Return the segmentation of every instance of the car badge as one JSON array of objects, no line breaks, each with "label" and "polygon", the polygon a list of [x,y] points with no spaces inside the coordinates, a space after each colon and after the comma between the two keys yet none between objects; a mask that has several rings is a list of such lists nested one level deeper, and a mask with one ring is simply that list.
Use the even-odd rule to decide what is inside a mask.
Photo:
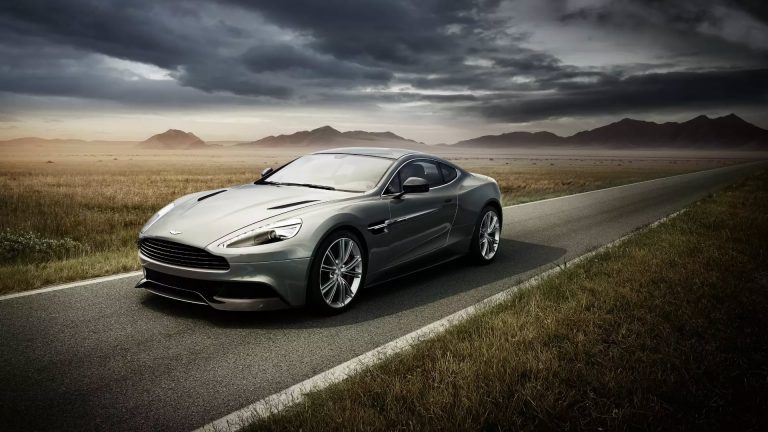
[{"label": "car badge", "polygon": [[182,233],[181,231],[171,230],[170,229],[170,234],[174,235],[178,235]]}]

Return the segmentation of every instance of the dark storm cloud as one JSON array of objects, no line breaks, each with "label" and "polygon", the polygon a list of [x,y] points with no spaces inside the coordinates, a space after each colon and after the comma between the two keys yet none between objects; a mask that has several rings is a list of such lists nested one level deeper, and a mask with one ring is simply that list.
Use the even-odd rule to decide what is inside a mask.
[{"label": "dark storm cloud", "polygon": [[[155,65],[170,70],[181,84],[208,92],[225,91],[243,95],[288,99],[294,97],[311,98],[314,93],[326,93],[329,86],[345,90],[357,87],[387,85],[404,65],[430,64],[434,67],[460,63],[463,57],[447,55],[472,28],[445,35],[444,26],[451,24],[473,25],[479,21],[473,17],[480,9],[491,10],[494,2],[394,2],[384,1],[362,2],[264,2],[254,9],[250,3],[225,7],[217,3],[175,0],[170,2],[138,1],[133,2],[57,1],[31,0],[0,5],[0,23],[8,37],[31,39],[28,49],[33,57],[35,41],[41,40],[50,45],[49,51],[59,49],[69,55],[72,49]],[[60,79],[52,73],[45,87],[53,94],[73,91],[71,77]],[[56,69],[55,54],[52,64],[27,71],[33,75]],[[10,90],[14,86],[10,79],[3,88]],[[29,91],[21,81],[18,91]],[[276,24],[270,26],[264,17]]]},{"label": "dark storm cloud", "polygon": [[[381,83],[391,79],[390,71],[336,61],[332,57],[301,49],[285,40],[279,29],[264,22],[258,15],[220,6],[212,2],[172,0],[168,2],[140,1],[129,2],[61,1],[30,1],[0,5],[0,24],[4,41],[12,38],[24,41],[30,56],[35,56],[34,48],[40,40],[49,46],[48,51],[60,50],[70,56],[73,49],[86,54],[97,53],[121,59],[154,65],[169,70],[180,84],[209,92],[224,91],[242,95],[287,99],[296,94],[295,89],[302,89],[304,80],[339,80]],[[48,85],[55,88],[60,80],[51,72]],[[55,56],[48,68],[29,71],[33,74],[57,67]],[[57,86],[71,88],[72,81],[64,80]]]},{"label": "dark storm cloud", "polygon": [[329,55],[325,55],[309,50],[303,50],[288,44],[281,45],[261,46],[250,48],[241,57],[243,64],[250,70],[256,73],[267,72],[287,72],[311,78],[316,76],[328,79],[336,79],[370,81],[374,83],[392,80],[392,75],[390,71],[380,68],[367,67],[359,64],[348,62],[343,62]]},{"label": "dark storm cloud", "polygon": [[240,105],[247,102],[243,98],[226,94],[210,95],[191,88],[180,87],[175,81],[147,79],[137,74],[114,67],[106,62],[106,57],[100,56],[75,48],[57,45],[52,45],[40,40],[27,40],[18,37],[5,40],[13,42],[8,44],[0,44],[0,56],[9,67],[0,67],[0,92],[23,94],[35,96],[53,96],[73,98],[83,98],[118,102],[124,104],[142,107],[174,107],[195,104],[218,105]]},{"label": "dark storm cloud", "polygon": [[[163,1],[27,0],[0,3],[0,52],[6,66],[0,68],[0,91],[14,94],[45,95],[108,100],[132,106],[212,106],[254,104],[294,104],[331,105],[424,102],[451,112],[474,113],[495,121],[524,121],[566,116],[677,108],[684,109],[720,105],[755,105],[764,103],[767,85],[751,65],[729,64],[727,68],[699,64],[637,63],[592,67],[567,65],[556,55],[528,44],[530,35],[514,25],[526,19],[525,12],[508,13],[511,3],[498,0],[264,0],[256,2],[241,0],[173,0]],[[611,27],[658,34],[655,44],[675,43],[708,60],[736,50],[752,51],[760,66],[766,66],[766,12],[762,2],[727,0],[700,2],[692,0],[594,0],[574,9],[565,0],[545,3],[553,18],[566,25],[576,22],[599,29]],[[172,79],[150,79],[122,65],[110,64],[110,58],[162,67]]]},{"label": "dark storm cloud", "polygon": [[519,122],[560,117],[588,116],[592,114],[603,114],[607,112],[632,113],[674,108],[704,109],[745,105],[765,105],[768,101],[768,69],[728,71],[652,73],[622,78],[606,75],[593,82],[568,81],[554,84],[556,91],[550,95],[533,98],[522,96],[486,100],[471,109],[478,110],[486,117],[502,121]]},{"label": "dark storm cloud", "polygon": [[[372,0],[364,1],[330,0],[325,1],[301,0],[287,2],[279,0],[269,0],[256,2],[230,0],[231,2],[256,11],[282,25],[304,31],[314,37],[312,47],[342,59],[353,59],[365,63],[376,63],[406,66],[425,63],[437,55],[451,52],[462,48],[464,39],[471,38],[472,33],[483,31],[482,25],[489,23],[488,14],[496,10],[500,1],[466,0]],[[447,30],[449,25],[455,27],[452,34]]]},{"label": "dark storm cloud", "polygon": [[167,68],[174,68],[205,53],[210,33],[197,31],[201,19],[192,2],[174,1],[164,2],[142,1],[115,1],[109,2],[89,0],[25,0],[0,3],[0,24],[5,32],[42,39],[51,43],[80,48],[85,51],[97,52],[123,59],[130,59]]},{"label": "dark storm cloud", "polygon": [[768,51],[768,31],[765,26],[768,21],[768,6],[764,0],[713,0],[709,1],[691,0],[615,0],[607,1],[597,0],[591,4],[572,10],[564,11],[561,18],[565,21],[578,20],[587,20],[597,24],[641,28],[658,28],[698,34],[713,38],[717,38],[739,45],[762,51]]}]

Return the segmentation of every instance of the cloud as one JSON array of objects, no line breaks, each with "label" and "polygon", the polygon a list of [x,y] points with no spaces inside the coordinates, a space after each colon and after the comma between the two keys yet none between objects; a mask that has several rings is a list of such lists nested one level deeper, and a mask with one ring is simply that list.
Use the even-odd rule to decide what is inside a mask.
[{"label": "cloud", "polygon": [[4,2],[0,7],[0,23],[5,32],[46,41],[50,43],[79,48],[84,51],[96,52],[122,59],[128,59],[172,69],[204,53],[204,49],[211,41],[210,32],[199,32],[202,17],[191,2],[173,1],[159,3],[144,1],[121,2],[117,1],[105,2],[90,0],[62,1],[26,0],[22,2]]},{"label": "cloud", "polygon": [[[0,53],[6,66],[0,68],[0,92],[17,95],[52,96],[112,102],[135,107],[307,106],[318,107],[356,106],[372,111],[385,104],[421,104],[454,115],[474,114],[487,120],[516,122],[570,116],[673,109],[689,110],[721,104],[755,106],[765,103],[766,82],[758,73],[768,67],[768,14],[761,2],[746,0],[689,1],[594,0],[541,2],[537,0],[327,0],[263,1],[147,0],[27,0],[0,4]],[[598,47],[588,60],[565,62],[562,53],[579,52],[589,43]],[[574,37],[585,28],[588,39]]]},{"label": "cloud", "polygon": [[[467,0],[437,1],[375,0],[358,1],[330,0],[321,2],[306,0],[287,2],[276,0],[267,0],[256,3],[247,1],[230,1],[238,6],[256,11],[278,24],[304,32],[312,38],[311,47],[342,59],[353,59],[357,62],[399,65],[403,67],[423,63],[438,53],[445,53],[457,48],[456,43],[469,34],[465,29],[476,32],[485,15],[497,8],[498,2]],[[454,26],[455,31],[450,33],[447,26]]]},{"label": "cloud", "polygon": [[[8,48],[23,48],[31,58],[36,56],[34,48],[44,44],[52,55],[51,61],[41,58],[33,62],[23,59],[20,52],[16,52],[16,69],[26,66],[32,74],[51,73],[61,65],[60,57],[78,51],[83,53],[83,58],[92,53],[153,65],[168,70],[179,84],[208,92],[228,92],[241,95],[287,99],[295,95],[294,89],[309,88],[314,81],[327,86],[327,79],[346,80],[347,84],[359,79],[362,84],[386,81],[391,75],[388,71],[336,61],[333,57],[304,48],[293,32],[270,24],[256,14],[233,7],[223,8],[214,2],[172,0],[168,2],[140,1],[128,2],[60,1],[30,1],[0,5],[0,23],[4,40],[13,39],[22,42]],[[17,91],[29,91],[23,84]],[[69,81],[73,89],[80,87]]]},{"label": "cloud", "polygon": [[635,113],[674,108],[699,110],[717,107],[742,106],[746,105],[763,106],[768,102],[768,69],[751,70],[728,70],[697,72],[650,73],[622,78],[608,75],[601,77],[595,82],[554,82],[553,86],[557,91],[541,97],[511,97],[486,100],[469,109],[495,121],[523,122],[561,117],[577,117],[615,113]]},{"label": "cloud", "polygon": [[716,0],[712,1],[684,0],[669,1],[659,0],[598,0],[589,2],[581,2],[579,6],[564,9],[561,19],[565,21],[586,20],[598,25],[608,25],[638,28],[659,28],[717,38],[737,45],[741,45],[764,52],[768,51],[768,9],[764,2],[751,0]]}]

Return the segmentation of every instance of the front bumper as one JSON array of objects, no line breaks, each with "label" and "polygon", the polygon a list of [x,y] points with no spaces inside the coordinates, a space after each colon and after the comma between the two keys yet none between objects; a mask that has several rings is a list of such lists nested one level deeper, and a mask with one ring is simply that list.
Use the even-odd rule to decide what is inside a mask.
[{"label": "front bumper", "polygon": [[251,263],[230,263],[230,269],[225,271],[216,271],[181,267],[159,262],[147,257],[140,252],[139,256],[144,272],[144,277],[136,286],[162,296],[191,303],[206,304],[219,310],[241,311],[272,310],[305,305],[306,300],[306,288],[307,274],[311,259],[307,258]]}]

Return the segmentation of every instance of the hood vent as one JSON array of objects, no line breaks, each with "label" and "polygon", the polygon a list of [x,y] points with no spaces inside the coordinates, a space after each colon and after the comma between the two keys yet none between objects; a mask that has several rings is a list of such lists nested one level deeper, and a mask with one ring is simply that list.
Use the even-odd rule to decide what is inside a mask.
[{"label": "hood vent", "polygon": [[207,195],[205,195],[197,199],[198,202],[214,196],[227,191],[226,189],[224,190],[222,190],[211,193]]},{"label": "hood vent", "polygon": [[318,201],[320,200],[306,200],[304,201],[300,201],[281,205],[268,208],[267,210],[283,209],[300,205]]}]

